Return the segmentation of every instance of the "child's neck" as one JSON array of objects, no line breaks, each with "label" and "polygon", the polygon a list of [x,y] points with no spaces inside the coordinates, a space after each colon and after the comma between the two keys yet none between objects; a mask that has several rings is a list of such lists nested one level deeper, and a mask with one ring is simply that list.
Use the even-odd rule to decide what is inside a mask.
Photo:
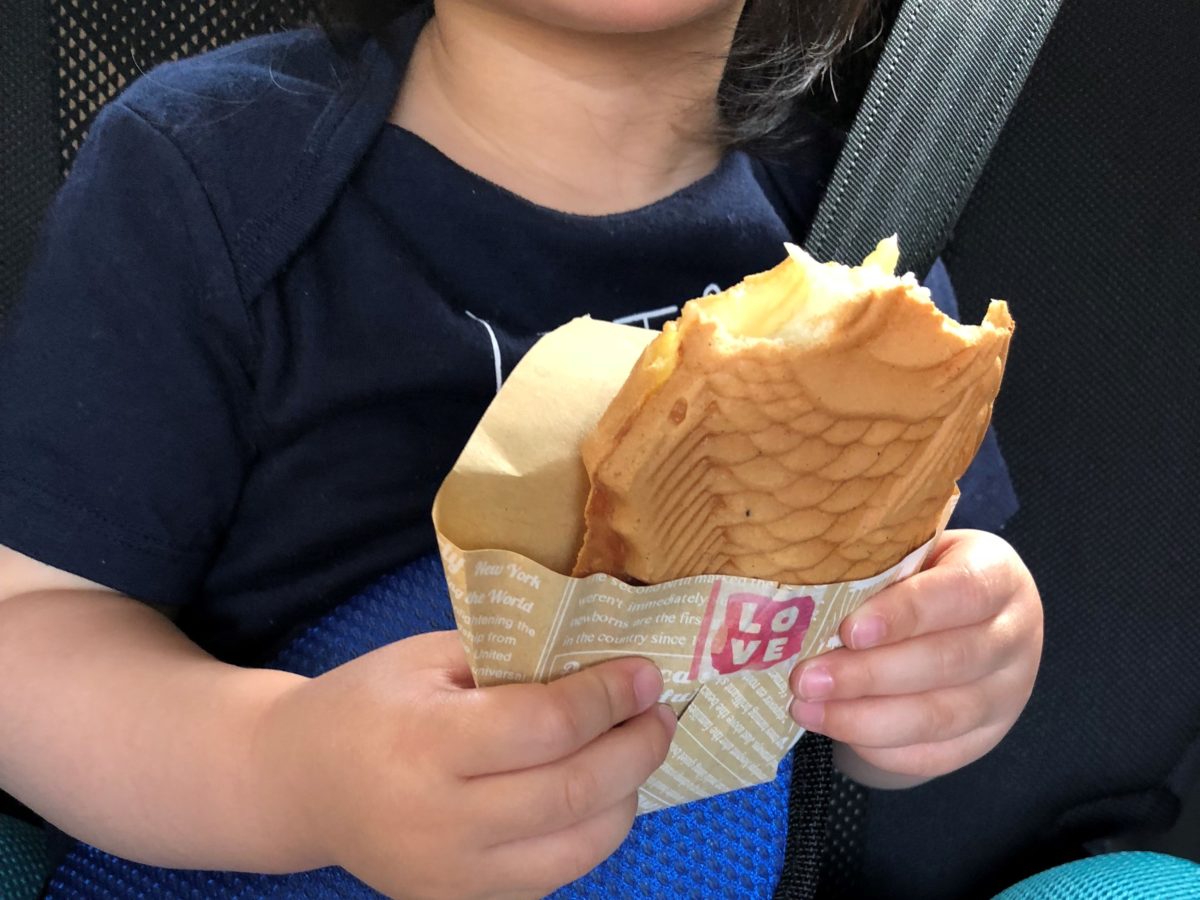
[{"label": "child's neck", "polygon": [[713,139],[717,89],[735,23],[736,9],[671,29],[643,34],[594,34],[564,29],[463,0],[444,0],[419,38],[391,120],[425,139],[460,165],[535,203],[572,213],[596,215],[634,209],[659,200],[714,170],[721,152]]}]

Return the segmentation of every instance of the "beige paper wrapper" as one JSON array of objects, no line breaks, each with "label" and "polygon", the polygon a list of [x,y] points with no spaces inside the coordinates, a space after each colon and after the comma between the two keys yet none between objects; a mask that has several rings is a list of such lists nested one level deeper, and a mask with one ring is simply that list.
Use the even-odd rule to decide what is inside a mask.
[{"label": "beige paper wrapper", "polygon": [[796,586],[729,576],[698,576],[651,586],[630,586],[608,576],[568,577],[582,534],[588,479],[579,456],[579,444],[598,420],[655,331],[579,318],[543,337],[522,360],[491,404],[435,500],[434,521],[455,616],[478,685],[550,680],[612,657],[635,655],[653,660],[664,674],[664,701],[674,708],[680,722],[667,759],[639,792],[640,814],[774,779],[778,764],[803,732],[788,716],[788,674],[798,661],[840,645],[836,633],[843,619],[876,591],[919,570],[936,537],[885,572],[869,579],[832,585]]}]

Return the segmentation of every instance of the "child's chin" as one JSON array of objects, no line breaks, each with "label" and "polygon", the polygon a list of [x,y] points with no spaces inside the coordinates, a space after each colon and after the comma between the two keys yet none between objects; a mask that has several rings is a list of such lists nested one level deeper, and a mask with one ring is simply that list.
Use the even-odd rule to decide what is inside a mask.
[{"label": "child's chin", "polygon": [[742,0],[503,0],[504,4],[514,10],[549,24],[581,31],[597,33],[647,33],[672,29],[711,16],[719,20],[723,19],[722,12],[735,16],[742,6]]}]

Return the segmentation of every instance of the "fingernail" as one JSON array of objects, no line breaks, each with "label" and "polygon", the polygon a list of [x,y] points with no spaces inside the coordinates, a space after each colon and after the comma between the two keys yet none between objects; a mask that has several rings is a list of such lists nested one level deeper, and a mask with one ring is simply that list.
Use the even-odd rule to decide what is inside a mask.
[{"label": "fingernail", "polygon": [[866,617],[855,622],[851,628],[850,639],[850,645],[852,649],[865,649],[876,645],[883,639],[886,629],[886,624],[883,617],[875,615]]},{"label": "fingernail", "polygon": [[800,700],[796,700],[791,703],[790,711],[794,720],[803,728],[814,731],[819,730],[823,723],[825,708],[824,703],[817,702],[811,703]]},{"label": "fingernail", "polygon": [[644,710],[657,701],[662,692],[663,686],[662,676],[656,666],[648,665],[640,669],[634,677],[634,690],[639,710]]},{"label": "fingernail", "polygon": [[833,688],[833,678],[826,666],[814,665],[803,670],[799,680],[799,695],[806,700],[821,700],[831,696]]},{"label": "fingernail", "polygon": [[668,735],[673,737],[677,727],[678,721],[676,716],[672,708],[664,703],[657,706],[657,712],[667,731]]}]

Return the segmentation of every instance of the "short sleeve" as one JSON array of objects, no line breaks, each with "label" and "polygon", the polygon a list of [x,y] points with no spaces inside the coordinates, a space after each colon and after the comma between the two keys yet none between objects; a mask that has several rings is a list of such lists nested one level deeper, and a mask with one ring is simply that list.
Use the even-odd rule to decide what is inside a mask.
[{"label": "short sleeve", "polygon": [[[975,528],[993,532],[1000,531],[1018,509],[1018,502],[994,427],[989,427],[983,442],[970,466],[959,482],[961,497],[950,523],[953,528]],[[942,261],[938,258],[925,278],[924,283],[938,307],[953,318],[959,319],[958,303],[949,273]]]},{"label": "short sleeve", "polygon": [[0,544],[151,603],[184,604],[197,595],[234,510],[253,447],[251,407],[254,346],[223,237],[205,192],[173,141],[119,100],[104,109],[50,211],[24,291],[0,340]]}]

